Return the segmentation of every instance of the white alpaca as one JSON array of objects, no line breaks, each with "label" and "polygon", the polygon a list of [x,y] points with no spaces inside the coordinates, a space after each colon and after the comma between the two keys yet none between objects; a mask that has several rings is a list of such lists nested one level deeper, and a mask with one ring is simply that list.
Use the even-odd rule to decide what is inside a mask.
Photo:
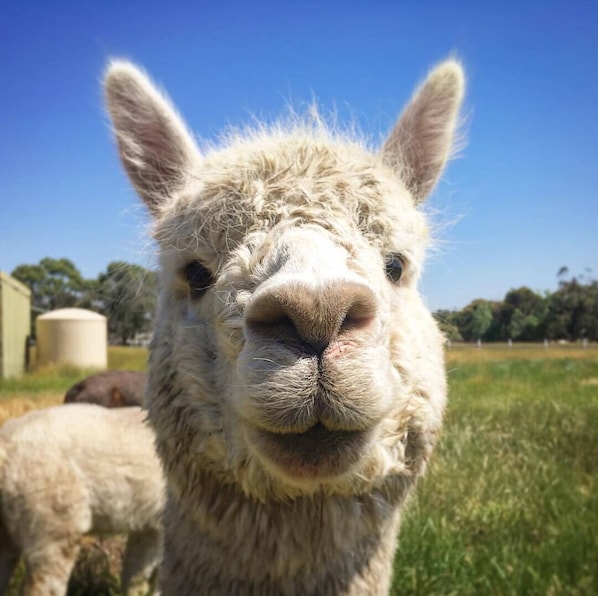
[{"label": "white alpaca", "polygon": [[7,421],[0,430],[0,595],[4,592],[20,555],[26,561],[26,574],[23,587],[24,595],[57,596],[65,593],[69,577],[78,554],[82,535],[88,533],[129,533],[122,575],[123,592],[130,594],[148,589],[147,582],[159,562],[161,553],[160,517],[164,502],[164,483],[159,461],[155,454],[152,431],[144,421],[146,413],[138,407],[111,409],[89,404],[69,404],[31,412],[21,417]]},{"label": "white alpaca", "polygon": [[382,594],[388,592],[402,504],[416,479],[422,474],[441,425],[446,393],[441,335],[416,290],[428,234],[425,218],[418,207],[432,189],[449,155],[464,87],[460,64],[450,60],[437,67],[417,92],[379,153],[372,153],[359,142],[329,131],[319,122],[296,122],[229,136],[222,147],[202,155],[177,113],[143,73],[129,63],[113,62],[106,75],[106,95],[124,167],[152,215],[161,261],[159,312],[150,356],[149,412],[169,484],[165,520],[165,556],[160,585],[165,594]]}]

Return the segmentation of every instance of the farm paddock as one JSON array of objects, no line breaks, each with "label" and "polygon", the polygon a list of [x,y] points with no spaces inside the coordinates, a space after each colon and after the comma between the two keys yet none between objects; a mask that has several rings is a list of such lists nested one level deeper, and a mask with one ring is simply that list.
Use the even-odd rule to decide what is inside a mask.
[{"label": "farm paddock", "polygon": [[[598,592],[598,380],[598,346],[590,344],[586,350],[577,345],[515,345],[511,350],[502,345],[453,345],[447,352],[450,391],[446,423],[431,469],[407,509],[395,564],[395,586],[401,585],[401,594],[505,594],[544,593],[590,594]],[[83,376],[78,370],[40,370],[18,380],[0,382],[0,421],[30,409],[60,403],[67,388]],[[122,539],[88,539],[71,581],[69,594],[117,594]],[[147,356],[145,349],[110,347],[109,368],[143,369]],[[17,596],[19,573],[13,579],[8,596]]]}]

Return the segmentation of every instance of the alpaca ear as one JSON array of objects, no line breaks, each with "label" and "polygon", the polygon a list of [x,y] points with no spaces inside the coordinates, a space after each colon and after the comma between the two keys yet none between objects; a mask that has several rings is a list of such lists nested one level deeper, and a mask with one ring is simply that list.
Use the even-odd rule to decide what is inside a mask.
[{"label": "alpaca ear", "polygon": [[181,188],[198,167],[201,161],[199,150],[183,122],[167,98],[160,93],[145,74],[129,62],[115,61],[109,65],[104,82],[107,107],[112,120],[122,162],[135,188],[153,215],[157,215],[165,199]]},{"label": "alpaca ear", "polygon": [[464,93],[465,79],[461,65],[453,60],[447,60],[436,67],[430,74],[422,86],[418,89],[398,120],[394,128],[382,148],[382,157],[401,177],[417,203],[421,202],[429,195],[437,181],[451,152],[458,121],[458,114]]}]

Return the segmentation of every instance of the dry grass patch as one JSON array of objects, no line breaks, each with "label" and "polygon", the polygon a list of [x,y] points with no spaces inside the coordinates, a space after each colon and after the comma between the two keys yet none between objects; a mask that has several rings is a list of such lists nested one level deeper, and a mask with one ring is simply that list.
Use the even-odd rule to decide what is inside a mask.
[{"label": "dry grass patch", "polygon": [[585,348],[578,344],[548,344],[547,348],[540,344],[514,344],[510,349],[506,343],[494,344],[483,344],[480,349],[474,344],[464,344],[454,343],[446,351],[446,358],[449,365],[457,363],[464,363],[468,364],[490,362],[498,362],[508,360],[527,360],[582,359],[594,358],[598,360],[598,344],[592,343]]},{"label": "dry grass patch", "polygon": [[0,400],[0,426],[8,419],[21,416],[32,410],[53,406],[62,403],[64,398],[64,393],[48,392],[50,393],[39,393],[32,395],[16,394],[8,398]]}]

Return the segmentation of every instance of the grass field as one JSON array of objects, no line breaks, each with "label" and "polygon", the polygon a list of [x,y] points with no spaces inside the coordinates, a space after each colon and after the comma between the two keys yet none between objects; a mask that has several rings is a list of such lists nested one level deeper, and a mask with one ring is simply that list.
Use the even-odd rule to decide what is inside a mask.
[{"label": "grass field", "polygon": [[496,347],[450,349],[447,357],[450,382],[450,401],[443,435],[427,475],[406,513],[395,563],[394,594],[598,594],[598,350],[569,347],[527,347],[511,349]]},{"label": "grass field", "polygon": [[[405,515],[396,561],[393,594],[458,594],[598,594],[598,347],[540,346],[485,346],[481,349],[468,346],[453,346],[446,355],[451,389],[444,433],[427,474]],[[0,419],[20,413],[19,404],[27,403],[26,409],[60,402],[66,389],[79,378],[80,372],[67,369],[50,369],[29,374],[25,379],[0,383]],[[146,352],[136,348],[110,348],[110,368],[144,368]],[[86,593],[112,593],[114,582],[104,582],[104,587]],[[80,588],[70,593],[85,593]]]}]

